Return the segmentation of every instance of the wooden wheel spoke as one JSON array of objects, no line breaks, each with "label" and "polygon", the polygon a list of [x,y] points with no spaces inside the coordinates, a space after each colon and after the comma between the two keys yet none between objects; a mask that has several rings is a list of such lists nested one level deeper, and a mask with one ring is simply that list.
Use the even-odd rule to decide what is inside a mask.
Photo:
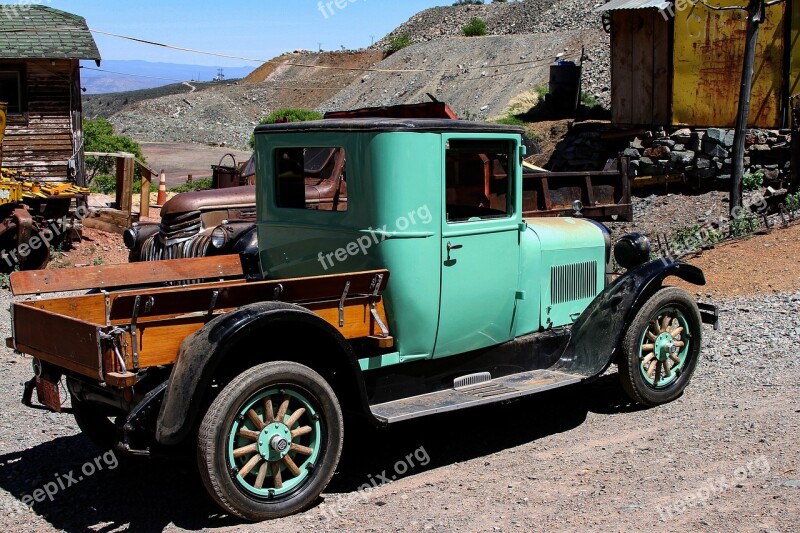
[{"label": "wooden wheel spoke", "polygon": [[[655,334],[653,339],[650,339],[654,341],[657,336],[661,333],[662,333],[660,326],[660,325],[657,319],[654,319],[650,324],[650,326]],[[648,333],[650,333],[649,330]]]},{"label": "wooden wheel spoke", "polygon": [[265,423],[268,424],[272,423],[274,420],[274,414],[271,398],[267,397],[264,400],[264,411]]},{"label": "wooden wheel spoke", "polygon": [[676,329],[671,332],[673,338],[675,339],[679,338],[682,333],[683,333],[684,329],[683,327],[677,327]]},{"label": "wooden wheel spoke", "polygon": [[260,468],[254,485],[256,489],[262,489],[263,487],[264,481],[266,477],[269,465],[269,463],[265,462],[260,466]]},{"label": "wooden wheel spoke", "polygon": [[673,374],[672,369],[672,365],[670,365],[670,360],[668,360],[663,363],[664,375],[664,377],[668,378],[672,377]]},{"label": "wooden wheel spoke", "polygon": [[647,339],[652,342],[655,342],[658,336],[649,331],[647,331],[646,334]]},{"label": "wooden wheel spoke", "polygon": [[274,488],[279,489],[283,488],[282,477],[279,463],[275,462],[271,464],[272,475],[274,482]]},{"label": "wooden wheel spoke", "polygon": [[655,358],[655,354],[652,352],[648,354],[647,354],[642,361],[642,366],[647,367],[651,361]]},{"label": "wooden wheel spoke", "polygon": [[304,435],[311,433],[314,430],[309,426],[304,426],[302,427],[301,427],[291,431],[291,435],[292,439]]},{"label": "wooden wheel spoke", "polygon": [[281,459],[291,473],[294,477],[300,476],[301,472],[299,468],[295,463],[290,456],[286,455]]},{"label": "wooden wheel spoke", "polygon": [[670,357],[670,358],[676,365],[680,364],[681,361],[679,356],[675,354],[671,354]]},{"label": "wooden wheel spoke", "polygon": [[252,440],[258,440],[260,434],[259,432],[250,430],[245,428],[241,428],[237,433],[241,437],[243,437]]},{"label": "wooden wheel spoke", "polygon": [[301,407],[294,412],[285,423],[287,427],[291,429],[305,413],[306,409]]},{"label": "wooden wheel spoke", "polygon": [[655,347],[655,344],[649,343],[651,344],[644,344],[641,349],[644,352],[650,352],[654,351]]},{"label": "wooden wheel spoke", "polygon": [[262,460],[261,455],[255,455],[239,470],[238,474],[243,478],[255,468]]},{"label": "wooden wheel spoke", "polygon": [[662,370],[664,363],[660,362],[658,362],[656,366],[654,380],[654,386],[658,386],[659,381],[661,380],[662,374]]},{"label": "wooden wheel spoke", "polygon": [[275,420],[279,422],[283,422],[287,411],[289,406],[290,397],[287,395],[285,395],[283,400],[275,417]]},{"label": "wooden wheel spoke", "polygon": [[255,410],[250,409],[246,412],[249,418],[256,426],[258,430],[264,429],[265,424]]},{"label": "wooden wheel spoke", "polygon": [[291,450],[303,455],[307,456],[311,456],[312,455],[314,451],[310,448],[297,444],[293,443],[290,448]]},{"label": "wooden wheel spoke", "polygon": [[254,453],[258,452],[258,443],[254,443],[234,450],[233,453],[234,458],[238,458]]},{"label": "wooden wheel spoke", "polygon": [[669,314],[665,314],[663,318],[662,319],[661,326],[660,331],[661,329],[661,333],[669,331],[668,330],[668,328],[672,320],[672,318]]},{"label": "wooden wheel spoke", "polygon": [[647,372],[648,378],[652,376],[655,370],[658,363],[658,361],[657,360],[653,360],[650,364],[649,368],[648,368]]},{"label": "wooden wheel spoke", "polygon": [[681,348],[685,347],[685,342],[681,341],[675,341],[674,340],[673,345],[679,348]]}]

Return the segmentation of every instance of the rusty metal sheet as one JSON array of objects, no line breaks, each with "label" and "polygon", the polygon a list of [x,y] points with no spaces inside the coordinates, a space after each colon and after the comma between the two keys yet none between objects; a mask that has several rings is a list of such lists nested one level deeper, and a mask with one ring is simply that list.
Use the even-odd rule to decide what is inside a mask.
[{"label": "rusty metal sheet", "polygon": [[611,1],[596,8],[594,12],[604,12],[622,10],[657,9],[660,10],[666,10],[671,4],[666,0],[611,0]]},{"label": "rusty metal sheet", "polygon": [[[673,125],[682,125],[717,127],[733,127],[736,117],[746,36],[746,14],[744,10],[716,11],[699,4],[676,12],[674,31]],[[760,27],[751,104],[750,125],[766,128],[780,127],[780,115],[783,81],[784,23],[785,5],[781,3],[768,8],[765,22]],[[709,0],[710,4],[720,7],[742,5],[742,0]]]}]

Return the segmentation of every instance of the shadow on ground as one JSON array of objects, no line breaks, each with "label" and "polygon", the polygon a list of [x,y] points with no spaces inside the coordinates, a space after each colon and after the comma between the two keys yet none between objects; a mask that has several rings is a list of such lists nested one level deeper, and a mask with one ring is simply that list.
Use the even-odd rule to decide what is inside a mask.
[{"label": "shadow on ground", "polygon": [[[48,483],[60,479],[67,486],[71,471],[76,482],[43,501],[33,503],[33,511],[58,529],[70,532],[108,532],[125,526],[133,531],[158,531],[171,524],[191,531],[237,525],[241,522],[222,513],[207,494],[191,459],[162,460],[130,459],[111,469],[115,461],[99,459],[103,454],[80,435],[56,439],[23,451],[0,456],[0,486],[20,501]],[[511,403],[493,405],[406,422],[384,431],[350,425],[340,466],[326,492],[350,493],[384,473],[394,474],[396,464],[422,448],[430,461],[423,467],[420,453],[405,475],[416,475],[435,468],[477,458],[573,429],[581,425],[589,412],[611,414],[636,410],[624,400],[617,383],[617,375],[608,375],[589,385],[553,391]],[[77,482],[86,463],[93,463],[97,472]]]}]

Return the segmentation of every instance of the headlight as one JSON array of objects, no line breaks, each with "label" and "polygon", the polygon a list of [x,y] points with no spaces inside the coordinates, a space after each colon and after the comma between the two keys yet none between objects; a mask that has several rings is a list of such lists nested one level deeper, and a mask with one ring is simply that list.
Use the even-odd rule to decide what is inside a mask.
[{"label": "headlight", "polygon": [[212,231],[211,238],[211,244],[214,248],[218,249],[222,249],[228,241],[228,233],[221,225]]},{"label": "headlight", "polygon": [[637,266],[644,264],[650,260],[651,246],[649,239],[643,235],[636,233],[624,235],[616,245],[614,249],[615,258],[618,264],[624,268],[629,270]]},{"label": "headlight", "polygon": [[135,250],[138,238],[138,230],[134,227],[128,229],[124,231],[123,236],[123,241],[125,246],[130,250]]}]

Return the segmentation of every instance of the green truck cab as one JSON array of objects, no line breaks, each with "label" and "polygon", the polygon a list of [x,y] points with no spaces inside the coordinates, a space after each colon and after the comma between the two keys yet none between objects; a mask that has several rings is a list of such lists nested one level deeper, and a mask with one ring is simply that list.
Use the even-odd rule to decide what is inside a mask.
[{"label": "green truck cab", "polygon": [[[151,454],[195,442],[198,466],[209,493],[227,511],[254,522],[306,510],[327,486],[338,464],[345,432],[345,413],[383,428],[410,419],[526,396],[595,379],[616,363],[622,387],[634,401],[650,406],[672,401],[683,393],[699,359],[703,323],[717,323],[715,308],[696,303],[685,291],[663,285],[671,275],[702,286],[706,281],[698,268],[665,259],[651,262],[648,239],[636,234],[625,237],[612,249],[618,263],[628,271],[613,279],[611,237],[604,225],[581,218],[529,218],[537,209],[540,190],[525,183],[521,128],[439,119],[362,118],[260,126],[256,131],[258,253],[241,255],[241,279],[213,280],[224,276],[222,263],[212,265],[214,274],[201,275],[196,269],[218,258],[180,260],[168,270],[181,271],[194,283],[168,289],[131,287],[135,265],[122,265],[116,291],[71,300],[14,304],[11,346],[36,358],[37,377],[29,384],[27,395],[65,377],[78,423],[92,438],[132,453]],[[345,162],[335,177],[348,199],[320,210],[308,188],[327,176],[307,176],[308,160],[332,153]],[[28,324],[38,319],[53,331],[83,328],[82,344],[68,347],[40,340]],[[11,283],[27,280],[21,272]],[[104,279],[108,291],[116,284]]]}]

